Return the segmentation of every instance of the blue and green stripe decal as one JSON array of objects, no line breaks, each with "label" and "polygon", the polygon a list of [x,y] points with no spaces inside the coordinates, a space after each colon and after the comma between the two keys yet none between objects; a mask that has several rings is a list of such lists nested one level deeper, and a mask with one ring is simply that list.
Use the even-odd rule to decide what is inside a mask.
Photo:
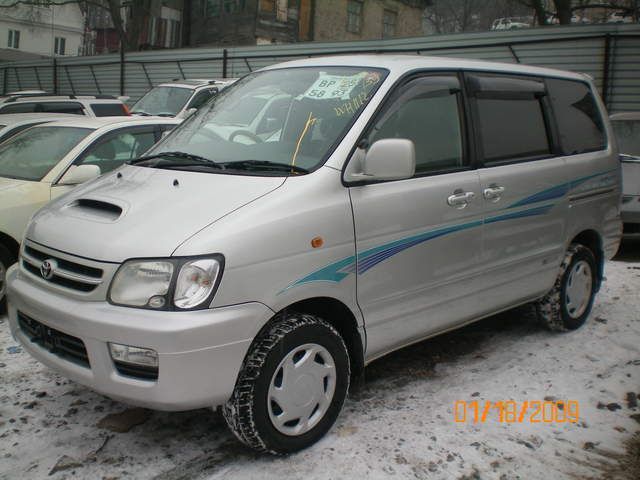
[{"label": "blue and green stripe decal", "polygon": [[[296,281],[284,289],[280,293],[296,286],[313,282],[327,282],[338,283],[351,274],[362,275],[382,262],[403,251],[415,246],[439,237],[488,224],[547,214],[557,203],[547,203],[547,204],[513,212],[507,212],[480,220],[466,223],[442,227],[424,232],[363,251],[323,267]],[[536,203],[546,202],[562,198],[571,190],[591,179],[614,172],[614,169],[609,171],[584,177],[543,190],[506,207],[505,210],[522,207]]]}]

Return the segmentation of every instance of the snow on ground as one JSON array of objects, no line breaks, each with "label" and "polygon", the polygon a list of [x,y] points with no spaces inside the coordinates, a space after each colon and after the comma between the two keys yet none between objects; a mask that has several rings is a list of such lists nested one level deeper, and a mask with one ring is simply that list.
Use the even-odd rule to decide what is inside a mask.
[{"label": "snow on ground", "polygon": [[[256,455],[239,445],[227,430],[221,417],[209,410],[175,413],[129,411],[130,420],[142,423],[123,434],[97,426],[105,416],[129,409],[126,405],[114,402],[68,381],[31,359],[11,338],[6,320],[0,318],[0,479],[30,478],[165,479],[209,478],[310,479],[349,478],[518,479],[637,478],[627,467],[614,469],[628,442],[640,428],[640,410],[626,394],[640,395],[640,243],[627,243],[622,255],[606,265],[606,279],[587,326],[567,334],[553,334],[536,326],[529,307],[520,308],[395,353],[368,366],[364,384],[351,396],[332,431],[319,443],[300,454],[278,458]],[[546,399],[579,401],[579,423],[499,423],[496,410],[491,411],[484,423],[454,423],[454,401],[529,401]],[[50,474],[56,464],[60,470]]]}]

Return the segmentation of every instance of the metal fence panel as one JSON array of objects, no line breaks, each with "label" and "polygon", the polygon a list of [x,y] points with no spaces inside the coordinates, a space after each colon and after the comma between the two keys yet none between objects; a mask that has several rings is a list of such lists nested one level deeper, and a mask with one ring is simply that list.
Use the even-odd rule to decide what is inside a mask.
[{"label": "metal fence panel", "polygon": [[272,64],[290,60],[321,55],[353,53],[407,53],[456,57],[525,64],[583,72],[594,78],[611,111],[640,109],[640,25],[601,24],[585,26],[553,27],[498,32],[494,31],[468,34],[436,35],[423,37],[373,41],[308,43],[223,48],[197,48],[127,53],[123,64],[119,53],[90,57],[65,57],[0,65],[4,78],[3,91],[37,88],[65,94],[98,94],[128,95],[134,101],[153,85],[176,78],[209,78],[238,77]]}]

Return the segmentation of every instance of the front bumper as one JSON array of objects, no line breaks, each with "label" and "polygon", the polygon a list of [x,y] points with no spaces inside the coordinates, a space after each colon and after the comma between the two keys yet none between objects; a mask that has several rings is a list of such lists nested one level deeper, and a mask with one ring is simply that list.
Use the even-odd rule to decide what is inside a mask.
[{"label": "front bumper", "polygon": [[[251,342],[259,330],[275,313],[262,303],[250,303],[207,310],[184,312],[162,312],[114,306],[105,302],[91,302],[76,300],[39,288],[21,275],[16,265],[9,269],[7,276],[10,327],[13,335],[33,357],[72,380],[119,401],[160,410],[184,410],[224,404],[233,391],[238,373]],[[79,338],[85,344],[90,366],[86,368],[61,357],[32,342],[18,324],[18,312],[62,333]],[[122,375],[117,371],[108,351],[108,342],[153,349],[158,353],[159,365],[158,379],[154,381],[144,380]]]}]

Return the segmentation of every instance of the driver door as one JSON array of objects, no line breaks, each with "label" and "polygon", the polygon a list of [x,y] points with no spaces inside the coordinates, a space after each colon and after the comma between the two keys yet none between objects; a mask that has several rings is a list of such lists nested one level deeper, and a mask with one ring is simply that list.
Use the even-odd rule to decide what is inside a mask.
[{"label": "driver door", "polygon": [[380,182],[350,187],[350,193],[354,215],[357,255],[357,298],[364,316],[367,333],[367,356],[371,358],[435,332],[445,329],[463,320],[476,310],[484,283],[478,271],[482,247],[482,220],[483,208],[479,177],[468,155],[460,85],[457,74],[426,75],[415,79],[398,88],[365,137],[369,144],[384,138],[405,138],[413,141],[416,151],[416,172],[414,177],[406,180]]}]

